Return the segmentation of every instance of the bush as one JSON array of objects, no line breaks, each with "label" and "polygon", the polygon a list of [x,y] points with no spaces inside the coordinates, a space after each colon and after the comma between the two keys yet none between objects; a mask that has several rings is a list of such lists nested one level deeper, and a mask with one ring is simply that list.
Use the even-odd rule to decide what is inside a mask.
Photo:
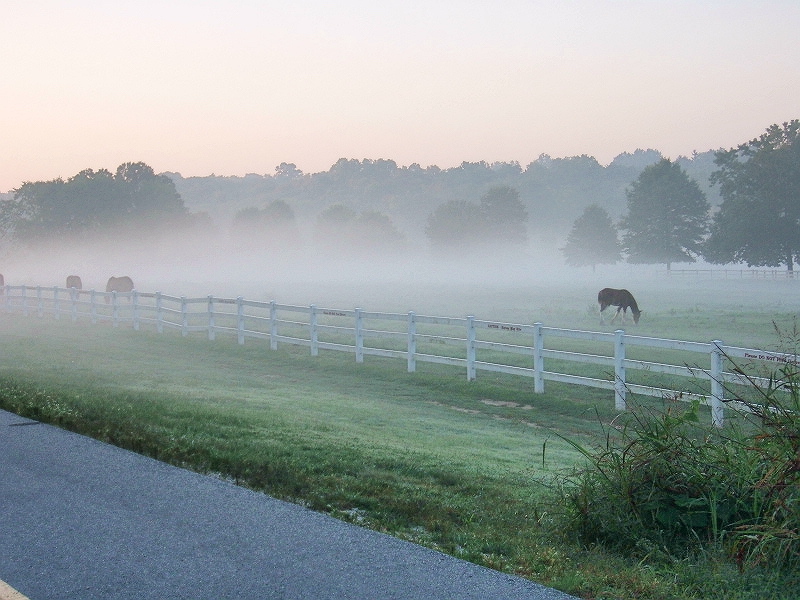
[{"label": "bush", "polygon": [[752,379],[759,401],[735,399],[746,404],[750,412],[741,414],[723,429],[699,423],[699,404],[671,403],[668,409],[660,412],[637,409],[620,416],[620,424],[608,430],[604,447],[589,449],[569,440],[588,460],[588,466],[566,475],[561,481],[567,530],[577,535],[583,544],[599,543],[611,549],[643,558],[663,557],[682,559],[720,552],[737,564],[741,572],[749,567],[765,567],[791,573],[800,567],[800,377],[796,364],[788,364],[772,373],[767,386],[760,386]]}]

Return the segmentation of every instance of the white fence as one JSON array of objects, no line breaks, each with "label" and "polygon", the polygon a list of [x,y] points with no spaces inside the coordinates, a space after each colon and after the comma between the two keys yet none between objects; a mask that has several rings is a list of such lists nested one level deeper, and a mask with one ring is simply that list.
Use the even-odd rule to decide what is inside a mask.
[{"label": "white fence", "polygon": [[712,269],[671,269],[662,272],[669,276],[703,276],[712,279],[771,279],[776,280],[786,279],[791,280],[800,279],[800,275],[794,270],[790,271],[786,269]]},{"label": "white fence", "polygon": [[[713,424],[722,427],[724,407],[745,411],[748,405],[725,397],[726,390],[747,385],[741,361],[763,368],[780,364],[798,364],[798,355],[727,346],[718,340],[703,343],[629,335],[622,330],[599,332],[551,328],[540,323],[516,324],[478,319],[472,316],[461,318],[367,311],[360,309],[336,309],[217,297],[190,298],[134,291],[125,293],[60,288],[5,285],[3,303],[7,311],[31,315],[110,322],[115,327],[129,322],[136,331],[143,326],[154,327],[159,333],[172,328],[184,336],[201,331],[212,341],[219,334],[235,335],[241,345],[248,338],[268,340],[273,350],[281,344],[305,345],[315,357],[320,349],[355,353],[356,363],[363,363],[365,355],[406,359],[408,372],[415,372],[417,362],[437,363],[465,368],[468,381],[476,378],[479,370],[533,378],[534,392],[543,393],[545,380],[613,390],[616,410],[625,411],[627,393],[698,401],[710,407]],[[749,379],[765,386],[770,380],[751,374]],[[637,346],[645,349],[641,357],[634,357]],[[706,366],[692,366],[701,359]]]}]

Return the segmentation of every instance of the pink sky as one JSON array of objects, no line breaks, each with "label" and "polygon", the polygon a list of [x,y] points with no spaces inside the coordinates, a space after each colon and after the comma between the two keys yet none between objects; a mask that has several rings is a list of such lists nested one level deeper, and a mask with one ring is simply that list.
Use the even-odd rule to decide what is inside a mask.
[{"label": "pink sky", "polygon": [[543,153],[556,157],[590,154],[605,165],[621,152],[653,147],[671,158],[739,144],[761,134],[769,125],[800,117],[800,40],[795,25],[800,22],[800,1],[539,1],[531,0],[374,2],[191,0],[122,2],[37,0],[0,2],[0,191],[9,191],[24,182],[69,177],[86,168],[113,168],[126,161],[145,161],[158,172],[177,171],[185,176],[271,174],[280,162],[292,162],[305,172],[325,171],[340,158],[394,159],[399,164],[454,166],[464,161],[518,161],[524,166]]}]

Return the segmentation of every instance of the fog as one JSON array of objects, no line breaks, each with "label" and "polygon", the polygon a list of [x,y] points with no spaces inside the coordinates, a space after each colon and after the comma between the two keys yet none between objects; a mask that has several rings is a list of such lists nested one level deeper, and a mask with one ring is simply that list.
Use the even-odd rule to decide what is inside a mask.
[{"label": "fog", "polygon": [[[382,253],[372,248],[346,247],[337,251],[283,238],[280,243],[234,238],[222,231],[195,233],[172,231],[167,235],[121,235],[70,243],[56,241],[31,247],[4,248],[2,270],[7,285],[64,286],[68,275],[80,275],[84,289],[104,290],[109,276],[130,275],[139,291],[191,297],[243,297],[254,300],[345,309],[359,307],[367,310],[457,316],[472,314],[480,318],[518,322],[542,321],[565,326],[565,313],[584,317],[597,310],[596,295],[601,287],[625,287],[635,292],[644,313],[689,308],[703,302],[757,311],[800,311],[800,282],[783,280],[766,281],[733,275],[724,280],[720,266],[716,275],[668,275],[665,265],[598,265],[596,269],[567,267],[557,246],[533,240],[524,248],[485,245],[455,253],[437,253],[422,244]],[[700,264],[672,264],[673,271],[712,267]],[[574,324],[577,329],[597,322],[593,319]],[[742,269],[742,265],[729,265],[728,269]]]}]

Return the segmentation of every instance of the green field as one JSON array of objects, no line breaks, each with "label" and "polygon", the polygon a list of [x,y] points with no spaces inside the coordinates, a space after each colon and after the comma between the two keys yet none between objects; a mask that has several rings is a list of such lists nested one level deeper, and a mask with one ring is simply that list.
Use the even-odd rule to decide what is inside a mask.
[{"label": "green field", "polygon": [[[241,347],[231,335],[209,342],[203,334],[158,333],[146,327],[137,333],[128,327],[0,313],[0,405],[180,465],[225,477],[283,498],[483,564],[522,575],[585,597],[630,598],[711,597],[715,587],[732,577],[739,589],[748,588],[746,578],[721,565],[717,574],[692,575],[691,565],[672,566],[669,573],[592,549],[578,548],[550,530],[554,499],[552,486],[559,472],[583,461],[577,451],[560,436],[589,445],[602,443],[615,414],[609,391],[547,382],[545,394],[534,394],[531,379],[480,372],[477,381],[467,382],[462,368],[419,363],[415,374],[407,374],[405,361],[368,357],[357,365],[351,353],[325,352],[311,358],[307,348],[283,346],[271,352],[267,342],[249,340]],[[614,326],[599,327],[596,302],[597,282],[475,286],[435,284],[329,285],[327,293],[317,285],[294,285],[284,291],[254,289],[247,297],[290,303],[447,316],[466,316],[517,323],[540,321],[552,327],[612,331]],[[705,281],[677,279],[639,281],[634,291],[644,312],[639,325],[627,332],[648,336],[697,341],[720,339],[730,345],[783,350],[797,339],[795,321],[800,309],[800,281]],[[641,400],[653,408],[662,407],[662,400]],[[218,295],[237,295],[222,289]]]}]

